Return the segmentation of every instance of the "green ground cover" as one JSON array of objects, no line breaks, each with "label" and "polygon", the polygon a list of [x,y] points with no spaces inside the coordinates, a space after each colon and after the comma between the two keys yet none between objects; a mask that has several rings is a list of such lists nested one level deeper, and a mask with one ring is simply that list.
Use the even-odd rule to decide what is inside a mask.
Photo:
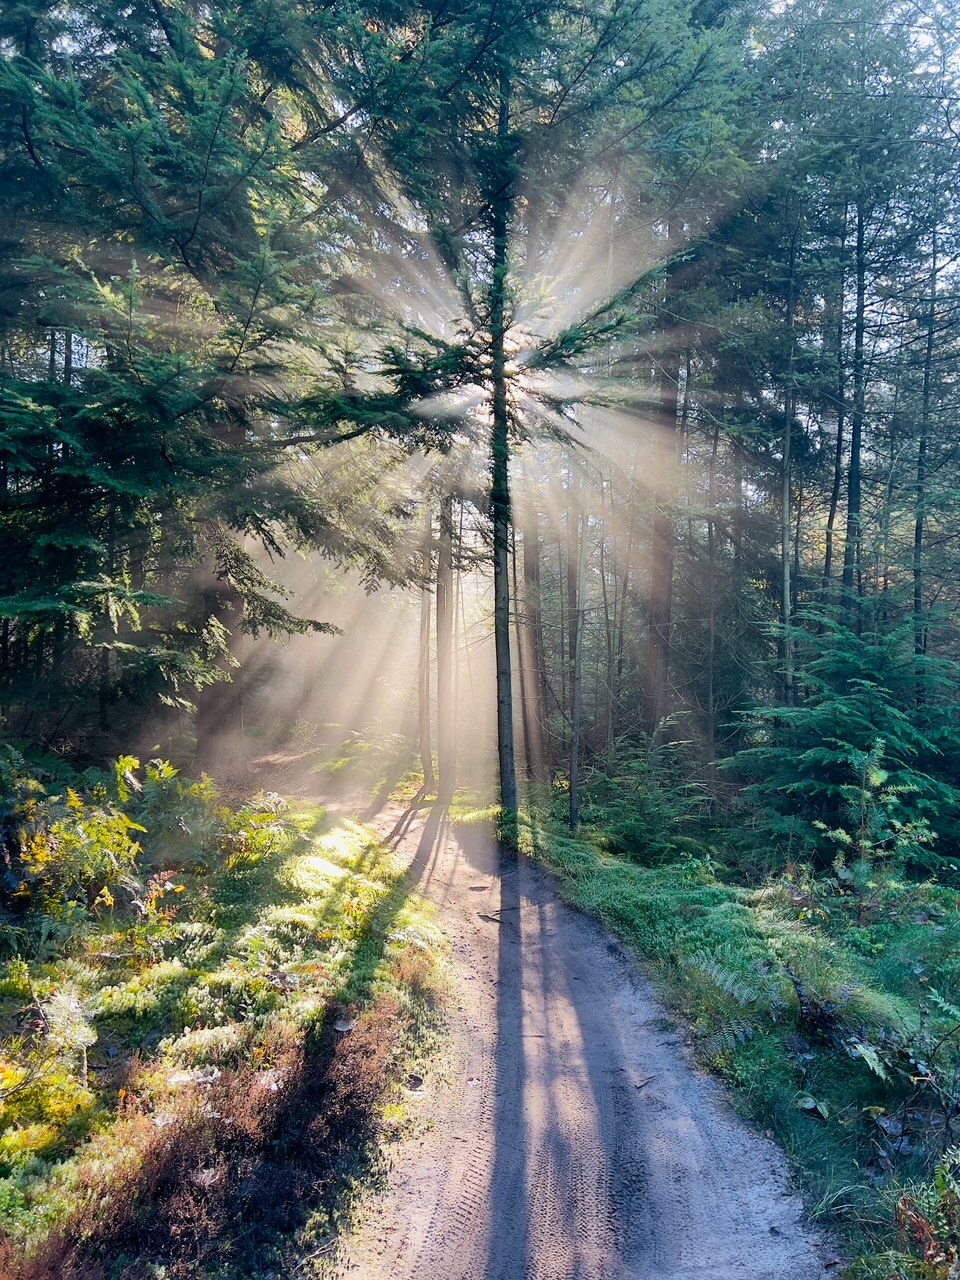
[{"label": "green ground cover", "polygon": [[[785,1148],[813,1217],[843,1231],[856,1280],[945,1280],[956,1275],[960,1248],[960,1185],[955,1174],[960,1136],[960,892],[933,879],[906,875],[902,867],[879,859],[870,866],[813,868],[794,864],[744,887],[743,869],[732,852],[725,863],[720,832],[708,843],[652,841],[649,866],[641,848],[615,854],[601,815],[576,838],[562,828],[557,797],[542,796],[519,815],[518,846],[556,872],[560,892],[570,903],[597,916],[645,962],[651,977],[691,1026],[698,1057],[729,1084],[740,1107]],[[495,826],[498,812],[461,799],[452,809],[455,824]]]},{"label": "green ground cover", "polygon": [[301,1236],[315,1244],[333,1226],[358,1156],[403,1110],[390,1093],[417,1037],[431,1024],[439,932],[427,906],[409,895],[402,866],[359,823],[308,806],[292,808],[274,794],[228,805],[209,782],[182,781],[168,765],[122,760],[113,774],[50,778],[11,753],[6,762],[11,803],[6,832],[3,952],[0,977],[0,1275],[266,1275]]}]

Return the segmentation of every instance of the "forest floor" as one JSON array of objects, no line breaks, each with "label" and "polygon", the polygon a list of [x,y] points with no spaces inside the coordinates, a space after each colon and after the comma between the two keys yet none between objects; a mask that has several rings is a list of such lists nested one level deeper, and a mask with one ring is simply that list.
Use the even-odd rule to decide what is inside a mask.
[{"label": "forest floor", "polygon": [[688,1043],[635,964],[599,924],[559,902],[552,876],[522,856],[503,853],[485,829],[453,831],[443,811],[384,809],[372,822],[410,868],[410,888],[436,903],[452,948],[448,1047],[413,1083],[411,1125],[386,1151],[389,1168],[384,1185],[359,1198],[348,1230],[297,1274],[391,1280],[425,1276],[456,1280],[813,1280],[833,1274],[837,1260],[828,1242],[803,1223],[803,1204],[789,1189],[786,1164],[777,1146],[736,1119],[719,1085],[695,1069]]}]

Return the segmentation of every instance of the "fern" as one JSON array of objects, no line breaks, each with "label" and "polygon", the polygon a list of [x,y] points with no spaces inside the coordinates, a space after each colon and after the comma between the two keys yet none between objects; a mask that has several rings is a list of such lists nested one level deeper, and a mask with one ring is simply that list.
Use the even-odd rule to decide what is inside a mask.
[{"label": "fern", "polygon": [[743,1008],[747,1008],[758,1003],[761,997],[760,989],[746,982],[739,974],[723,965],[717,960],[701,951],[685,961],[688,968],[706,976],[721,990]]},{"label": "fern", "polygon": [[703,1052],[708,1059],[714,1060],[727,1053],[731,1053],[754,1038],[756,1034],[756,1026],[748,1019],[735,1016],[727,1020],[718,1028],[705,1037],[702,1043]]},{"label": "fern", "polygon": [[737,966],[738,961],[742,964],[743,958],[737,949],[728,945],[711,953],[701,951],[686,959],[684,963],[688,969],[706,977],[720,990],[744,1009],[762,1009],[775,1020],[785,1006],[783,991],[769,963],[755,961],[750,966],[750,972],[745,975]]},{"label": "fern", "polygon": [[927,993],[932,1003],[942,1012],[952,1019],[960,1023],[960,1007],[947,1000],[937,991],[931,987],[927,987]]}]

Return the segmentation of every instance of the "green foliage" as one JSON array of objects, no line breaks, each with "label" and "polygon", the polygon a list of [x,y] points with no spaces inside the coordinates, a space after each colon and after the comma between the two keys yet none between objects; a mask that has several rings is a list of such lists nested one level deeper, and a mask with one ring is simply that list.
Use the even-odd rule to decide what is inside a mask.
[{"label": "green foliage", "polygon": [[649,744],[642,746],[623,745],[607,768],[594,768],[583,777],[581,815],[585,827],[595,829],[597,841],[612,853],[619,854],[646,866],[674,861],[680,857],[698,858],[704,856],[705,815],[709,799],[706,789],[690,779],[689,760],[686,755],[687,743]]},{"label": "green foliage", "polygon": [[791,633],[804,648],[805,661],[798,673],[798,705],[759,707],[749,714],[748,743],[723,765],[744,780],[746,800],[755,808],[751,816],[760,840],[775,839],[782,858],[832,860],[838,848],[861,864],[879,857],[900,859],[919,867],[941,867],[949,874],[960,828],[960,796],[931,731],[936,725],[938,741],[953,718],[955,674],[944,664],[928,663],[929,679],[941,681],[941,700],[915,709],[915,670],[907,655],[913,634],[908,630],[861,635],[821,614],[810,614],[810,622],[822,631],[813,650],[811,634],[798,628]]},{"label": "green foliage", "polygon": [[[330,823],[316,810],[293,814],[282,797],[268,793],[239,806],[225,805],[210,782],[183,780],[167,762],[122,757],[110,771],[90,772],[60,801],[10,752],[14,794],[42,831],[55,829],[63,804],[89,832],[92,808],[136,817],[143,845],[111,905],[101,901],[81,910],[68,932],[50,933],[66,908],[53,900],[54,884],[16,903],[23,926],[21,953],[0,964],[0,1203],[8,1209],[0,1236],[14,1251],[81,1213],[88,1183],[109,1168],[112,1192],[122,1199],[127,1159],[161,1131],[155,1118],[180,1127],[177,1140],[191,1142],[190,1105],[202,1106],[214,1085],[256,1065],[255,1084],[270,1080],[276,1043],[319,1041],[331,1009],[351,1016],[381,998],[397,1033],[428,1020],[439,934],[429,912],[409,897],[404,868],[356,822]],[[137,1194],[138,1212],[163,1212],[163,1198]]]},{"label": "green foliage", "polygon": [[[293,18],[285,6],[250,26],[248,14],[138,10],[120,32],[108,5],[84,10],[16,6],[3,19],[0,73],[0,160],[4,233],[0,315],[0,455],[2,466],[0,609],[4,655],[0,690],[14,729],[79,749],[109,733],[128,742],[144,708],[189,711],[197,695],[227,676],[230,633],[239,627],[273,636],[330,628],[293,611],[254,547],[275,557],[306,549],[361,568],[372,579],[407,576],[390,545],[399,512],[356,473],[339,488],[310,461],[313,452],[357,431],[337,398],[350,399],[337,347],[350,325],[333,337],[330,283],[343,269],[345,211],[316,196],[316,173],[331,181],[342,160],[334,140],[303,145],[327,92],[318,82],[343,71],[339,61],[322,71],[313,56],[330,30],[355,40],[364,29],[328,11]],[[387,429],[374,408],[362,432]]]},{"label": "green foliage", "polygon": [[[890,1236],[893,1214],[882,1209],[898,1186],[910,1196],[934,1194],[936,1166],[960,1108],[960,1023],[955,948],[960,937],[960,900],[956,891],[935,882],[904,882],[889,824],[868,809],[886,785],[876,754],[867,753],[875,775],[848,785],[858,822],[849,825],[853,840],[866,811],[862,842],[871,854],[871,884],[860,889],[830,868],[822,875],[797,867],[749,892],[723,882],[714,863],[686,859],[655,867],[638,866],[601,850],[595,838],[574,840],[531,811],[521,818],[521,845],[558,872],[560,891],[582,908],[595,913],[654,966],[658,981],[692,1025],[699,1054],[730,1083],[742,1105],[783,1143],[811,1200],[848,1230],[862,1253]],[[860,1274],[888,1278],[893,1272],[862,1270]],[[902,1275],[938,1276],[942,1273],[904,1270]]]}]

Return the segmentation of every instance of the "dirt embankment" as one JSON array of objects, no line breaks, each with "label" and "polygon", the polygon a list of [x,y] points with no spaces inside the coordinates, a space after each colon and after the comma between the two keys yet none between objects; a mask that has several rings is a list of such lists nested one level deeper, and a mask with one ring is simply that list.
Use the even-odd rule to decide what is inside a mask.
[{"label": "dirt embankment", "polygon": [[501,856],[492,840],[478,837],[464,847],[436,813],[395,832],[400,851],[409,855],[418,889],[439,904],[454,947],[457,999],[451,1022],[451,1050],[412,1101],[422,1123],[394,1148],[387,1190],[369,1201],[356,1228],[322,1264],[323,1276],[388,1280],[818,1280],[825,1275],[821,1242],[801,1221],[802,1205],[788,1190],[784,1162],[776,1147],[736,1120],[717,1085],[696,1071],[678,1032],[632,963],[599,926],[560,903],[547,876],[532,864]]}]

